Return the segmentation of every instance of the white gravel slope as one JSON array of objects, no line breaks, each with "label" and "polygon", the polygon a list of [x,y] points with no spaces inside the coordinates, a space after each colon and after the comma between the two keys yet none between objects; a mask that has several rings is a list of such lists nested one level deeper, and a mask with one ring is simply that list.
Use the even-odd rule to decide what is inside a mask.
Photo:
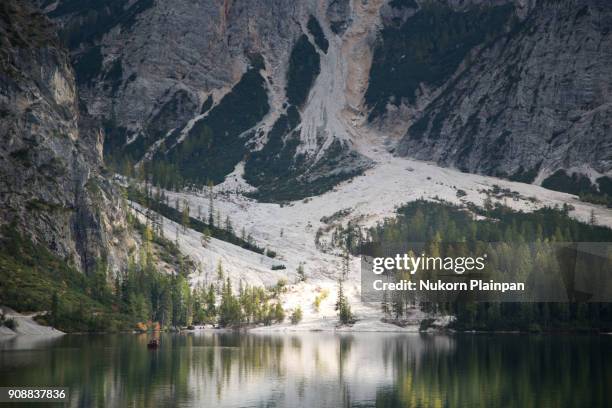
[{"label": "white gravel slope", "polygon": [[[371,151],[370,156],[377,156],[377,165],[361,176],[340,184],[333,190],[322,195],[284,205],[257,202],[243,196],[241,192],[249,188],[241,177],[242,165],[220,185],[215,187],[214,208],[220,210],[222,219],[229,215],[235,231],[245,230],[252,235],[260,246],[270,248],[278,253],[275,260],[215,239],[205,248],[201,245],[199,232],[189,230],[179,234],[180,248],[201,264],[201,273],[192,277],[192,282],[196,284],[214,277],[214,269],[219,259],[236,286],[241,281],[249,284],[271,286],[284,276],[291,283],[297,282],[297,266],[303,261],[308,282],[291,286],[284,298],[284,307],[290,310],[300,305],[304,312],[304,322],[297,328],[310,329],[334,328],[336,322],[334,306],[336,291],[336,281],[340,267],[338,254],[323,253],[315,246],[315,236],[318,229],[326,225],[320,219],[346,209],[351,211],[341,220],[358,219],[361,225],[368,226],[393,215],[396,209],[407,202],[422,198],[434,200],[438,198],[455,203],[468,202],[482,205],[487,196],[483,191],[495,185],[518,192],[522,198],[516,201],[510,198],[501,199],[505,204],[518,210],[532,211],[542,207],[569,204],[576,208],[569,215],[586,222],[593,210],[599,224],[612,226],[612,210],[581,202],[575,196],[545,189],[537,186],[466,173],[424,162],[394,157],[384,152]],[[351,262],[351,271],[346,287],[347,294],[354,305],[354,310],[362,320],[355,329],[364,330],[394,330],[398,328],[378,322],[380,315],[378,308],[359,303],[359,260],[355,257]],[[173,204],[177,197],[182,205],[186,200],[193,216],[199,205],[204,218],[207,213],[209,200],[206,192],[167,192]],[[319,312],[315,311],[312,304],[316,295],[325,289],[329,290],[329,296],[322,304]],[[167,236],[173,239],[177,225],[167,220],[164,224]],[[271,270],[272,265],[284,264],[287,269],[278,271]],[[468,194],[461,199],[457,198],[457,189],[463,190]]]}]

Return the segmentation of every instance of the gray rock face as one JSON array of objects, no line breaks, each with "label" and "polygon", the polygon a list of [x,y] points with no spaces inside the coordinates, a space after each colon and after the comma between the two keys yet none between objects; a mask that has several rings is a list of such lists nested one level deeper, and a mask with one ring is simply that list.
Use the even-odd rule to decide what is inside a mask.
[{"label": "gray rock face", "polygon": [[612,134],[609,127],[612,121],[610,67],[612,63],[612,3],[594,0],[541,2],[527,14],[523,22],[516,22],[506,33],[487,45],[474,49],[455,74],[439,88],[429,92],[430,102],[420,111],[397,147],[398,154],[429,160],[468,171],[508,177],[527,182],[540,181],[559,168],[569,169],[589,175],[609,174],[612,169]]},{"label": "gray rock face", "polygon": [[[180,0],[169,2],[113,2],[122,4],[111,11],[106,8],[94,9],[68,2],[59,2],[46,11],[62,26],[62,35],[68,40],[77,38],[71,45],[73,59],[78,73],[87,70],[89,76],[80,81],[79,88],[90,114],[105,121],[115,132],[113,144],[120,145],[142,138],[140,144],[145,146],[132,156],[140,160],[144,149],[174,128],[184,126],[199,113],[202,105],[212,92],[215,102],[237,82],[246,70],[249,53],[262,53],[270,63],[269,75],[281,77],[276,71],[285,70],[281,62],[286,60],[292,44],[300,33],[299,16],[304,5],[283,1],[245,1]],[[93,23],[95,35],[87,37],[83,35]],[[138,3],[148,3],[138,9]],[[96,59],[89,57],[98,52]]]},{"label": "gray rock face", "polygon": [[[219,2],[210,0],[161,2],[143,1],[131,2],[115,0],[106,7],[63,1],[40,5],[62,28],[62,35],[70,46],[78,80],[80,95],[90,115],[104,123],[107,131],[105,149],[110,161],[128,160],[132,163],[153,160],[183,161],[206,154],[207,162],[218,163],[226,176],[243,156],[240,148],[235,148],[234,139],[241,137],[250,150],[258,150],[270,140],[269,132],[278,118],[285,113],[288,99],[287,88],[289,58],[299,38],[307,37],[309,42],[315,44],[317,40],[307,26],[311,18],[322,23],[322,35],[329,38],[344,33],[352,21],[350,1],[319,2],[312,0],[300,2],[245,0]],[[326,93],[318,92],[317,107],[308,108],[311,103],[304,103],[300,108],[306,119],[297,131],[300,148],[291,147],[293,162],[288,165],[301,169],[290,172],[294,177],[310,168],[322,168],[315,163],[330,155],[325,152],[331,147],[341,146],[343,162],[351,167],[350,174],[364,165],[355,163],[346,140],[346,133],[335,129],[326,133],[318,129],[307,119],[322,112],[332,120],[343,107],[333,107],[338,112],[327,112],[327,103],[319,99],[338,96],[327,95],[344,82],[326,78],[327,84],[318,84]],[[265,91],[268,97],[266,113],[250,131],[240,135],[235,134],[238,122],[247,120],[239,113],[233,118],[223,106],[226,129],[221,128],[215,108],[240,80],[253,62],[253,58],[261,58],[263,63],[261,74],[265,79]],[[210,172],[210,165],[203,165],[199,173],[196,164],[180,165],[181,177],[193,182],[209,179],[219,182],[218,174]],[[181,144],[202,138],[204,124],[213,130],[212,148],[181,149]],[[333,73],[332,65],[341,62],[338,52],[328,54],[318,46],[315,52],[328,59],[321,64]],[[281,145],[294,145],[295,133],[281,135]],[[231,145],[236,151],[229,155],[213,153]],[[202,109],[210,97],[214,103],[211,109]],[[212,125],[204,123],[206,115],[214,117]],[[316,178],[314,172],[308,179]]]},{"label": "gray rock face", "polygon": [[33,11],[20,2],[11,0],[0,4],[0,167],[0,224],[4,227],[10,225],[86,271],[91,270],[99,259],[105,258],[113,269],[118,269],[126,256],[118,240],[126,239],[120,233],[113,237],[112,230],[126,225],[123,214],[108,182],[100,176],[102,133],[88,126],[88,118],[79,115],[74,77],[67,53],[60,46],[53,24],[43,15]]},{"label": "gray rock face", "polygon": [[[346,174],[357,174],[371,162],[355,151],[355,125],[369,117],[368,130],[382,135],[397,154],[436,162],[465,170],[538,183],[559,168],[581,172],[593,178],[612,172],[609,124],[611,38],[610,3],[603,0],[538,1],[534,0],[308,0],[297,2],[281,0],[178,0],[170,2],[147,0],[113,0],[101,4],[95,1],[39,0],[46,13],[61,26],[62,36],[69,45],[76,71],[80,96],[89,115],[106,125],[105,151],[110,161],[128,158],[132,162],[178,158],[170,152],[186,140],[200,138],[197,125],[241,79],[255,56],[261,56],[269,109],[256,126],[240,135],[217,130],[215,137],[241,138],[249,153],[259,151],[272,140],[283,149],[271,146],[278,167],[292,169],[293,176],[316,184],[320,171],[331,167],[317,163],[330,155],[330,148],[341,146],[343,151],[334,165],[352,169]],[[320,70],[305,103],[300,108],[300,122],[294,129],[279,136],[270,133],[287,109],[286,89],[290,56],[298,39],[305,34],[313,45],[316,41],[306,27],[311,16],[316,17],[329,44],[329,51],[316,50],[320,57]],[[381,58],[380,50],[397,34],[396,40]],[[235,158],[222,167],[233,168]],[[197,151],[191,156],[206,155],[206,151]],[[210,178],[205,170],[198,178]],[[423,19],[424,9],[432,16]]]}]

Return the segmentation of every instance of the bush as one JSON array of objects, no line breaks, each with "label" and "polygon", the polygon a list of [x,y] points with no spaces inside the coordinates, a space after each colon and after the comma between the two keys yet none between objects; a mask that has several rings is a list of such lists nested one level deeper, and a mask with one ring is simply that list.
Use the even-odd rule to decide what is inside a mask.
[{"label": "bush", "polygon": [[296,325],[302,320],[303,314],[301,307],[297,307],[293,312],[290,317],[291,324]]},{"label": "bush", "polygon": [[277,265],[274,265],[270,268],[273,270],[282,270],[286,269],[286,266],[281,264]]},{"label": "bush", "polygon": [[278,293],[282,293],[286,291],[287,280],[283,278],[282,278],[278,280],[276,286],[276,290]]}]

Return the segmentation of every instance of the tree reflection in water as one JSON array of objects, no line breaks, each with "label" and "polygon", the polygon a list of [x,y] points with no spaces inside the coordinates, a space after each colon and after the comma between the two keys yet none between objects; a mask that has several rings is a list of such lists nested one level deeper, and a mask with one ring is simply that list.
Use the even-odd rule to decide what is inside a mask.
[{"label": "tree reflection in water", "polygon": [[608,336],[570,336],[472,335],[442,336],[369,333],[337,334],[321,333],[281,334],[253,334],[226,332],[200,332],[185,334],[162,334],[159,350],[147,350],[147,335],[127,335],[67,336],[51,341],[28,342],[25,338],[0,341],[0,386],[24,386],[29,385],[70,387],[71,406],[128,406],[147,407],[170,406],[377,406],[381,407],[504,406],[528,407],[603,406],[612,399],[612,358],[609,352],[612,341]]}]

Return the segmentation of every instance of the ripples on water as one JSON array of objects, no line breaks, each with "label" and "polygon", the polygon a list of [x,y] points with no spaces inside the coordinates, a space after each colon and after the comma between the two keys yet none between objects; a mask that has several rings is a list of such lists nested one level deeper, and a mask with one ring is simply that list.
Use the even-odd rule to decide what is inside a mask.
[{"label": "ripples on water", "polygon": [[608,336],[465,335],[447,336],[360,333],[341,335],[326,333],[280,334],[249,334],[210,332],[184,334],[163,334],[159,350],[147,350],[147,335],[69,335],[51,341],[24,337],[0,341],[0,386],[66,386],[70,388],[71,407],[122,407],[126,406],[147,407],[177,406],[184,407],[220,406],[237,407],[335,407],[344,406],[367,407],[592,407],[605,406],[612,401],[612,338]]}]

